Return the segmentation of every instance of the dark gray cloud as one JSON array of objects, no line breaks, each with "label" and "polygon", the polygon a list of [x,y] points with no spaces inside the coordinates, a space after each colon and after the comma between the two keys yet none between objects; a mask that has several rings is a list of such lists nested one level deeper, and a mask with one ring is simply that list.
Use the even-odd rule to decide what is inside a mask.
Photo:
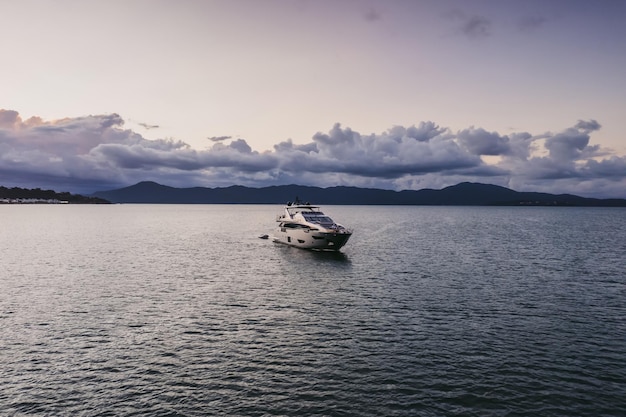
[{"label": "dark gray cloud", "polygon": [[482,38],[487,37],[491,35],[491,21],[483,16],[471,16],[463,22],[462,28],[461,28],[464,34],[471,38]]},{"label": "dark gray cloud", "polygon": [[510,140],[508,137],[499,135],[497,132],[488,132],[481,128],[477,129],[473,127],[472,128],[460,131],[458,134],[459,141],[472,153],[478,155],[505,155],[511,152]]},{"label": "dark gray cloud", "polygon": [[577,124],[576,123],[575,128],[580,130],[586,133],[591,133],[591,132],[599,130],[602,126],[595,120],[591,120],[587,121],[579,120]]},{"label": "dark gray cloud", "polygon": [[152,125],[145,123],[140,123],[138,124],[147,130],[156,129],[160,127],[159,125]]},{"label": "dark gray cloud", "polygon": [[593,159],[587,160],[581,171],[586,178],[609,179],[614,179],[618,181],[624,178],[626,171],[626,158],[614,156],[610,156],[612,157],[598,161]]},{"label": "dark gray cloud", "polygon": [[553,160],[560,161],[574,161],[584,158],[592,158],[596,156],[600,150],[598,146],[589,146],[590,139],[590,133],[600,129],[600,124],[594,120],[588,121],[580,121],[573,127],[551,137],[547,138],[545,146]]},{"label": "dark gray cloud", "polygon": [[[472,127],[454,132],[429,120],[410,126],[394,126],[379,134],[363,134],[337,123],[328,132],[316,132],[308,143],[296,144],[291,140],[280,142],[267,152],[256,152],[244,138],[224,142],[229,136],[222,136],[207,150],[195,150],[183,141],[169,139],[149,140],[124,127],[124,120],[117,114],[89,116],[50,121],[33,118],[23,122],[16,111],[0,110],[0,185],[42,187],[86,193],[129,185],[144,180],[152,180],[174,186],[224,186],[236,184],[258,186],[292,183],[322,186],[347,185],[397,189],[440,187],[463,181],[480,181],[516,187],[521,190],[567,186],[553,191],[576,193],[577,187],[594,183],[605,193],[613,191],[613,196],[623,196],[626,188],[626,158],[591,143],[591,134],[601,128],[596,120],[582,121],[559,132],[535,135],[522,131],[505,135],[479,127]],[[486,163],[485,157],[497,159]]]},{"label": "dark gray cloud", "polygon": [[233,137],[229,136],[211,136],[213,137],[208,137],[209,140],[213,142],[219,142],[231,139]]},{"label": "dark gray cloud", "polygon": [[558,161],[572,161],[578,159],[582,154],[583,150],[587,147],[590,137],[586,134],[575,132],[565,132],[546,139],[545,145],[549,152],[550,159]]}]

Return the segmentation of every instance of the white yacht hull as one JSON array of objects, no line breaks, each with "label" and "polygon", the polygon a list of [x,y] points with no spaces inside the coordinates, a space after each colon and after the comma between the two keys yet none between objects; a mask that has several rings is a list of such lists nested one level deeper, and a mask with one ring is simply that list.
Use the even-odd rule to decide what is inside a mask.
[{"label": "white yacht hull", "polygon": [[274,242],[280,243],[304,249],[319,250],[328,250],[337,251],[346,244],[352,233],[345,231],[337,231],[327,232],[305,229],[297,228],[279,227],[276,233],[273,237]]},{"label": "white yacht hull", "polygon": [[302,204],[297,198],[295,203],[288,203],[285,207],[283,213],[277,216],[276,221],[280,223],[273,240],[276,242],[304,249],[337,251],[346,244],[352,234],[351,230],[335,222],[321,211],[319,207],[308,203]]}]

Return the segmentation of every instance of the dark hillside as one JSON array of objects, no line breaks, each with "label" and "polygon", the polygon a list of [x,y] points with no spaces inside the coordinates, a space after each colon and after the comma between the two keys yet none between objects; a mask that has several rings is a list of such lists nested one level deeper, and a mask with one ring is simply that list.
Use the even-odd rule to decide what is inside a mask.
[{"label": "dark hillside", "polygon": [[510,205],[579,206],[626,206],[626,199],[614,199],[606,200],[587,198],[566,194],[558,195],[530,192],[519,192],[500,186],[465,182],[439,190],[425,189],[416,191],[412,190],[398,191],[340,186],[325,188],[294,185],[274,186],[259,188],[252,188],[241,186],[233,186],[222,188],[174,188],[151,182],[143,182],[117,190],[97,192],[94,196],[121,203],[165,203],[188,204],[282,204],[297,199],[317,204],[358,205]]}]

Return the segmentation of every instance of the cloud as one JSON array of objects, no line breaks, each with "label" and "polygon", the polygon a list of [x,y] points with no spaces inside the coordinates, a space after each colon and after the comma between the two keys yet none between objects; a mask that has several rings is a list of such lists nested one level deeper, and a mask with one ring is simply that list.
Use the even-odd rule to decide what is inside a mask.
[{"label": "cloud", "polygon": [[283,162],[282,167],[292,171],[302,167],[312,172],[325,172],[329,171],[363,177],[397,178],[402,176],[430,172],[440,172],[473,167],[481,163],[480,158],[463,150],[447,132],[432,122],[423,122],[418,126],[412,126],[408,128],[397,126],[379,135],[362,135],[348,128],[343,128],[338,123],[327,133],[318,132],[313,137],[313,146],[308,151],[294,150],[287,154],[278,154]]},{"label": "cloud", "polygon": [[609,179],[614,179],[618,180],[623,178],[626,172],[626,158],[614,156],[612,156],[606,159],[598,161],[593,159],[588,160],[581,170],[587,178],[596,178],[600,179],[604,178]]},{"label": "cloud", "polygon": [[233,137],[229,136],[214,136],[206,138],[213,142],[219,142],[231,139]]},{"label": "cloud", "polygon": [[580,130],[586,133],[590,133],[598,130],[602,127],[601,126],[596,120],[592,120],[588,121],[579,120],[577,124],[576,123],[575,128]]},{"label": "cloud", "polygon": [[459,141],[471,152],[477,155],[498,155],[509,154],[511,151],[510,140],[508,137],[499,135],[497,132],[488,132],[481,128],[477,129],[473,127],[460,131],[458,134]]},{"label": "cloud", "polygon": [[543,142],[543,149],[548,153],[540,156],[523,156],[522,152],[513,153],[510,157],[505,157],[499,165],[509,172],[509,186],[516,189],[557,193],[569,193],[600,197],[626,197],[624,193],[626,185],[626,157],[614,154],[609,150],[596,145],[590,145],[591,133],[600,129],[600,124],[594,120],[580,121],[573,126],[557,133],[534,136],[526,136],[520,139],[527,144],[527,149],[539,146],[538,142]]},{"label": "cloud", "polygon": [[483,16],[470,16],[463,24],[462,29],[463,33],[469,37],[474,39],[487,37],[491,35],[490,31],[491,25],[490,20]]},{"label": "cloud", "polygon": [[147,130],[156,129],[160,127],[159,125],[152,125],[145,123],[137,123],[141,126]]},{"label": "cloud", "polygon": [[[575,193],[581,183],[588,194],[595,193],[589,184],[597,184],[600,191],[622,197],[626,186],[626,158],[591,143],[591,134],[602,127],[596,120],[581,121],[559,132],[534,135],[528,132],[518,132],[505,135],[479,127],[472,127],[454,132],[429,120],[410,126],[394,126],[379,134],[363,134],[337,122],[328,132],[316,132],[308,143],[297,144],[290,140],[277,143],[271,151],[256,152],[244,138],[226,142],[231,136],[213,137],[210,149],[196,150],[181,140],[165,139],[149,140],[124,126],[124,121],[118,114],[96,115],[47,121],[37,118],[22,120],[16,111],[0,110],[0,185],[48,188],[64,191],[88,193],[125,186],[144,180],[152,180],[176,187],[241,185],[258,186],[294,183],[319,186],[348,185],[394,189],[440,187],[464,181],[486,182],[515,187],[520,190],[539,189]],[[484,157],[496,158],[495,162],[486,163]]]},{"label": "cloud", "polygon": [[597,130],[601,127],[597,121],[592,120],[590,121],[580,121],[573,127],[566,130],[547,139],[545,145],[551,158],[556,161],[574,161],[580,159],[584,156],[586,158],[593,158],[599,150],[599,146],[588,146],[590,139],[590,133]]},{"label": "cloud", "polygon": [[373,22],[378,21],[382,19],[382,14],[377,10],[372,8],[365,12],[364,16],[365,20],[369,22]]},{"label": "cloud", "polygon": [[9,110],[2,110],[0,113],[0,128],[13,128],[17,123],[21,123],[21,119],[18,112]]},{"label": "cloud", "polygon": [[490,19],[484,16],[478,15],[469,15],[461,10],[456,9],[448,12],[443,16],[455,23],[455,30],[459,33],[471,39],[482,39],[491,36],[491,31],[492,23]]},{"label": "cloud", "polygon": [[[493,33],[492,29],[494,25],[494,21],[486,16],[475,14],[469,14],[459,9],[455,9],[444,14],[444,17],[453,22],[456,33],[463,35],[470,39],[477,40],[490,37]],[[513,22],[514,28],[523,33],[531,33],[539,30],[545,26],[548,21],[548,18],[538,15],[525,15],[518,18]]]}]

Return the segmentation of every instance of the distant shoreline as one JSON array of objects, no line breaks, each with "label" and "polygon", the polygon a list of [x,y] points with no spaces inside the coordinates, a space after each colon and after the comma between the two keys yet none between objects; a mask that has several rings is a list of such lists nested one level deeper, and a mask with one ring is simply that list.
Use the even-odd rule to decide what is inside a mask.
[{"label": "distant shoreline", "polygon": [[69,204],[69,201],[65,200],[51,199],[35,199],[31,198],[25,199],[14,199],[0,198],[0,204]]},{"label": "distant shoreline", "polygon": [[72,194],[68,192],[64,192],[58,193],[52,190],[43,190],[38,188],[34,189],[28,189],[16,187],[10,188],[0,186],[0,204],[111,204],[108,200],[93,196],[85,196],[78,194]]}]

